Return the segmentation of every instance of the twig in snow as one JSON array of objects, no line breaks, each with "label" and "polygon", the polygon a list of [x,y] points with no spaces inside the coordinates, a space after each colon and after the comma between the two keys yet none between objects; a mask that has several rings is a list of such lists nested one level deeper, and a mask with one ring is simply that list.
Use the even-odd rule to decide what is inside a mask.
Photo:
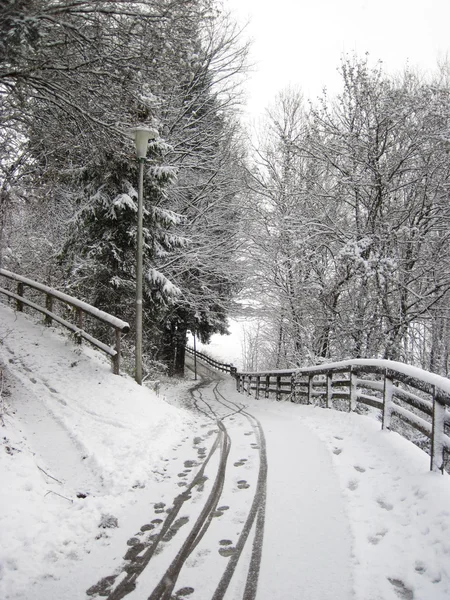
[{"label": "twig in snow", "polygon": [[38,465],[37,464],[38,469],[44,473],[45,475],[54,480],[60,484],[62,485],[62,482],[57,479],[49,474],[43,469]]},{"label": "twig in snow", "polygon": [[54,494],[61,497],[62,498],[67,500],[72,503],[73,503],[73,500],[62,495],[58,493],[51,490],[50,490],[45,494],[44,498],[45,497],[49,494]]},{"label": "twig in snow", "polygon": [[3,374],[3,370],[0,370],[0,420],[2,424],[2,426],[5,426],[4,420],[5,408],[5,403],[3,393],[4,379]]}]

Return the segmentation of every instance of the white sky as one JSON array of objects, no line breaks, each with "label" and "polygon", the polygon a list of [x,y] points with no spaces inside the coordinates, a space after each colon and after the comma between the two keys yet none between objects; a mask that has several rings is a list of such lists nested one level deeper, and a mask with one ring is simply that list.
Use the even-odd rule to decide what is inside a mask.
[{"label": "white sky", "polygon": [[247,83],[248,109],[251,116],[256,116],[268,106],[279,91],[291,85],[300,87],[307,98],[317,98],[325,85],[331,94],[339,89],[339,78],[336,71],[342,54],[355,52],[362,57],[367,50],[373,63],[381,58],[388,72],[400,71],[408,63],[426,71],[435,68],[438,59],[443,59],[450,50],[450,0],[312,0],[303,2],[292,0],[222,0],[242,23],[250,19],[246,35],[254,41],[250,59],[256,66]]}]

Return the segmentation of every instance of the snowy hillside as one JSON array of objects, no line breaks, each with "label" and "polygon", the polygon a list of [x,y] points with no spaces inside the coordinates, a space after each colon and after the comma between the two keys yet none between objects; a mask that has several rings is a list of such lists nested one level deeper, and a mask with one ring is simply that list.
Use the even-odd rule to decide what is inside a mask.
[{"label": "snowy hillside", "polygon": [[[193,416],[182,409],[174,407],[145,387],[140,387],[128,376],[112,376],[109,361],[87,347],[76,347],[62,332],[34,325],[27,317],[0,306],[0,353],[3,387],[1,411],[0,494],[0,598],[30,598],[29,586],[33,581],[52,580],[67,572],[71,562],[83,560],[92,553],[107,554],[105,542],[113,531],[117,538],[128,530],[123,520],[133,521],[133,515],[124,514],[124,508],[159,500],[164,494],[164,473],[160,470],[169,451],[192,433],[194,426]],[[86,565],[86,588],[96,577]],[[116,523],[120,524],[118,529],[107,527]],[[196,428],[202,419],[196,416]]]},{"label": "snowy hillside", "polygon": [[[31,318],[0,305],[0,355],[2,374],[0,477],[0,599],[5,600],[68,600],[104,596],[116,598],[111,586],[126,581],[138,565],[136,552],[147,552],[156,539],[159,546],[150,566],[143,570],[136,586],[127,590],[129,600],[146,600],[179,552],[180,542],[185,544],[208,503],[219,463],[214,451],[214,436],[224,430],[229,456],[219,500],[211,506],[211,516],[186,558],[177,580],[174,599],[209,600],[239,544],[254,503],[258,503],[264,533],[256,600],[298,600],[301,596],[313,600],[446,600],[450,595],[450,477],[429,472],[429,456],[395,433],[380,430],[379,421],[370,417],[237,395],[231,378],[222,379],[218,397],[216,381],[189,395],[190,379],[161,391],[160,396],[125,376],[113,376],[108,360],[90,349],[76,346],[63,333],[37,325]],[[224,600],[247,599],[242,587],[251,552],[246,545]],[[262,448],[267,456],[267,489],[261,492]],[[246,415],[261,428],[259,444]],[[174,520],[166,535],[152,533]]]}]

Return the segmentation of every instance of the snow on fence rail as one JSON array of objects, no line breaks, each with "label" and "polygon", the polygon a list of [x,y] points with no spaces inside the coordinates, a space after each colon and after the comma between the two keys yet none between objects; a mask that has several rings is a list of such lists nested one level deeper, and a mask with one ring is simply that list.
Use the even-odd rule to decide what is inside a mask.
[{"label": "snow on fence rail", "polygon": [[249,394],[254,391],[256,399],[262,395],[267,399],[272,393],[278,401],[284,397],[294,402],[314,403],[318,400],[328,408],[339,408],[336,401],[347,403],[349,412],[356,410],[358,403],[379,409],[382,414],[382,429],[390,429],[392,416],[396,416],[430,439],[430,470],[444,472],[446,453],[450,452],[450,438],[448,434],[450,427],[450,381],[443,377],[395,361],[359,359],[315,367],[293,370],[233,373],[236,379],[237,391]]},{"label": "snow on fence rail", "polygon": [[[121,334],[129,332],[129,324],[76,298],[27,278],[0,268],[0,276],[17,283],[16,293],[0,286],[0,293],[16,300],[16,311],[23,311],[24,304],[45,315],[45,323],[50,326],[54,320],[74,333],[80,344],[82,339],[89,341],[92,345],[101,350],[111,357],[113,372],[119,375],[120,361],[120,351]],[[86,314],[114,329],[115,335],[115,345],[111,347],[92,336],[83,329],[83,317]],[[54,312],[53,313],[54,299],[75,309],[77,324],[72,323]],[[25,287],[41,292],[45,295],[45,307],[24,297]]]},{"label": "snow on fence rail", "polygon": [[234,376],[237,370],[232,364],[222,363],[213,359],[210,357],[186,345],[186,351],[193,356],[199,358],[210,366],[220,371],[232,374]]}]

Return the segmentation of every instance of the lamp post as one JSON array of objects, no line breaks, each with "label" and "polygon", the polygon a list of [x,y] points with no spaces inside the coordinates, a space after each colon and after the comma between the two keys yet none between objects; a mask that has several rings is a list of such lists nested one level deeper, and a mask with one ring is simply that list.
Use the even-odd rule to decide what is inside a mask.
[{"label": "lamp post", "polygon": [[155,129],[142,126],[131,129],[126,133],[134,140],[139,167],[138,194],[137,232],[136,283],[136,336],[135,359],[135,379],[138,384],[142,386],[142,312],[143,290],[143,179],[144,165],[147,153],[148,141],[157,137],[158,133]]},{"label": "lamp post", "polygon": [[193,337],[194,355],[194,379],[197,380],[197,357],[196,344],[196,340],[195,329],[193,332]]}]

